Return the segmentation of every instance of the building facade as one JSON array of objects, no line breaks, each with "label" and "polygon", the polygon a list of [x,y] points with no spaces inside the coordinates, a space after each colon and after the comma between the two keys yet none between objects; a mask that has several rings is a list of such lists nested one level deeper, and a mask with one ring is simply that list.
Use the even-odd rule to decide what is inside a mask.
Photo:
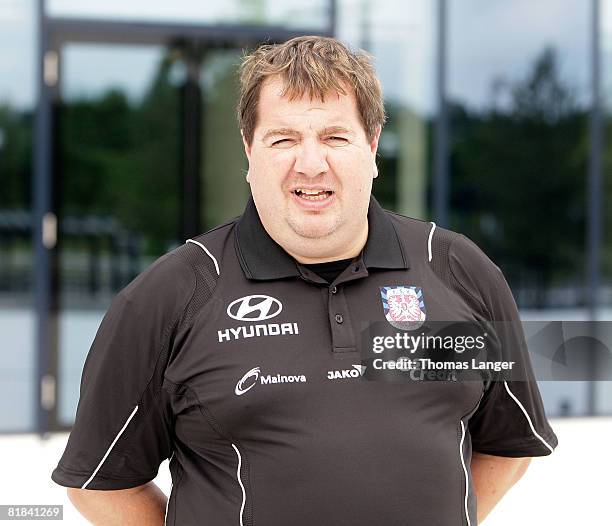
[{"label": "building facade", "polygon": [[[494,2],[471,0],[410,1],[354,0],[281,2],[269,0],[241,0],[207,3],[179,0],[172,3],[144,1],[0,0],[0,335],[2,358],[0,365],[0,432],[40,432],[70,428],[75,411],[83,362],[100,321],[114,294],[161,254],[181,244],[187,238],[241,213],[249,192],[244,177],[247,165],[236,123],[237,65],[243,51],[266,41],[281,41],[300,34],[332,35],[374,55],[389,118],[379,143],[379,176],[373,191],[383,206],[416,218],[436,221],[473,239],[504,271],[525,320],[612,320],[612,206],[612,96],[612,0],[561,0]],[[549,416],[612,414],[612,390],[610,382],[542,382],[541,389]]]}]

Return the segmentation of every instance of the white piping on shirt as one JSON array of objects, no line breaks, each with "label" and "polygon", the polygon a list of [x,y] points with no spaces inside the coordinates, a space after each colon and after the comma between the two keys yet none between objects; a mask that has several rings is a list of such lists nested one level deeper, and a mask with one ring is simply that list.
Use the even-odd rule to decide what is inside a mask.
[{"label": "white piping on shirt", "polygon": [[[164,526],[165,526],[167,522],[168,508],[171,496],[172,496],[172,492],[173,486],[172,479],[171,482],[170,495],[168,496],[166,505],[165,509],[164,522]],[[175,454],[174,450],[171,457],[170,456],[169,464],[170,464]]]},{"label": "white piping on shirt", "polygon": [[469,483],[468,474],[463,453],[463,446],[465,435],[465,426],[462,420],[460,420],[462,434],[459,446],[459,451],[462,465],[464,473],[465,485],[464,504],[466,517],[468,526],[472,526],[471,525],[468,508],[468,501]]},{"label": "white piping on shirt", "polygon": [[542,436],[538,434],[534,427],[532,422],[527,412],[524,407],[514,394],[511,391],[506,381],[504,379],[504,385],[508,393],[511,397],[517,404],[525,416],[531,429],[532,433],[553,453],[553,448],[544,440]]},{"label": "white piping on shirt", "polygon": [[95,476],[116,443],[137,411],[139,406],[137,405],[113,441],[100,462],[88,480],[84,484],[80,489],[85,489],[87,486]]},{"label": "white piping on shirt", "polygon": [[185,242],[195,244],[202,248],[206,253],[213,261],[216,269],[217,274],[220,275],[220,272],[217,260],[216,259],[206,247],[201,243],[192,239],[189,239]]},{"label": "white piping on shirt", "polygon": [[242,502],[240,512],[240,526],[243,526],[243,515],[246,499],[246,492],[241,479],[241,467],[242,461],[240,453],[237,447],[232,442],[232,446],[236,452],[238,459],[237,478],[241,488],[242,492]]},{"label": "white piping on shirt", "polygon": [[433,233],[436,227],[436,226],[435,222],[431,221],[432,227],[429,234],[428,241],[428,261],[432,261],[432,255],[431,244]]}]

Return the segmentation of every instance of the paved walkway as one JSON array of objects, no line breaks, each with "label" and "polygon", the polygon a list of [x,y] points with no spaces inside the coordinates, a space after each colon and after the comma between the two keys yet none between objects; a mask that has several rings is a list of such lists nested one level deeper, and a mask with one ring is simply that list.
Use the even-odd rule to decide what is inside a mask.
[{"label": "paved walkway", "polygon": [[[551,423],[559,438],[559,445],[553,456],[533,459],[527,473],[508,494],[483,524],[490,526],[542,525],[571,526],[578,524],[582,526],[608,524],[612,482],[612,418],[573,418],[569,419],[552,419]],[[0,435],[0,450],[2,454],[2,468],[0,472],[1,504],[64,504],[64,524],[75,526],[88,524],[72,506],[66,495],[66,490],[50,480],[50,474],[61,455],[67,439],[67,434],[55,434],[42,441],[35,435]],[[168,495],[171,486],[167,460],[161,466],[155,482]],[[38,521],[19,521],[19,524],[42,524]]]}]

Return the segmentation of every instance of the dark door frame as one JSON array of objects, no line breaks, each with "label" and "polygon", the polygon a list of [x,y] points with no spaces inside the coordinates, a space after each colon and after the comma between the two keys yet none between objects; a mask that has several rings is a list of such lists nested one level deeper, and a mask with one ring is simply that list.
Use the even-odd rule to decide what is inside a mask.
[{"label": "dark door frame", "polygon": [[[39,38],[37,67],[38,85],[38,102],[36,112],[33,189],[35,274],[34,279],[36,333],[36,395],[35,399],[36,431],[43,438],[50,432],[70,430],[71,426],[61,425],[58,416],[59,330],[58,201],[58,185],[59,179],[57,126],[61,99],[60,87],[62,47],[68,43],[92,43],[143,44],[181,46],[186,52],[188,71],[197,72],[202,50],[212,48],[248,48],[261,42],[276,43],[304,34],[334,36],[336,20],[336,0],[329,0],[329,24],[325,30],[292,30],[277,26],[233,25],[203,25],[114,21],[48,17],[45,13],[45,0],[38,0],[38,30]],[[183,117],[182,184],[183,235],[187,237],[199,232],[200,204],[199,196],[201,143],[200,132],[201,90],[196,75],[189,76],[183,91],[182,112]]]}]

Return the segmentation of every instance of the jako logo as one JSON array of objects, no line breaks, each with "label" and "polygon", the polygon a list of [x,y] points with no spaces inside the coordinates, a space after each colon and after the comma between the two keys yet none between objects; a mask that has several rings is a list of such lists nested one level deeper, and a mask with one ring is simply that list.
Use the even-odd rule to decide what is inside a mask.
[{"label": "jako logo", "polygon": [[350,378],[356,378],[361,376],[365,373],[366,366],[352,364],[353,369],[337,370],[328,371],[327,378],[331,380],[337,379]]},{"label": "jako logo", "polygon": [[283,375],[279,374],[273,375],[264,375],[260,376],[260,367],[255,367],[246,373],[237,383],[235,389],[235,394],[239,396],[245,393],[257,384],[258,382],[264,385],[271,384],[300,382],[303,383],[307,381],[305,375]]},{"label": "jako logo", "polygon": [[280,301],[272,297],[264,295],[250,295],[234,300],[227,308],[227,315],[234,319],[241,321],[260,321],[272,318],[278,315],[282,309],[282,305]]},{"label": "jako logo", "polygon": [[242,395],[250,389],[256,384],[259,377],[260,371],[260,367],[255,367],[249,371],[240,379],[235,388],[235,395]]}]

